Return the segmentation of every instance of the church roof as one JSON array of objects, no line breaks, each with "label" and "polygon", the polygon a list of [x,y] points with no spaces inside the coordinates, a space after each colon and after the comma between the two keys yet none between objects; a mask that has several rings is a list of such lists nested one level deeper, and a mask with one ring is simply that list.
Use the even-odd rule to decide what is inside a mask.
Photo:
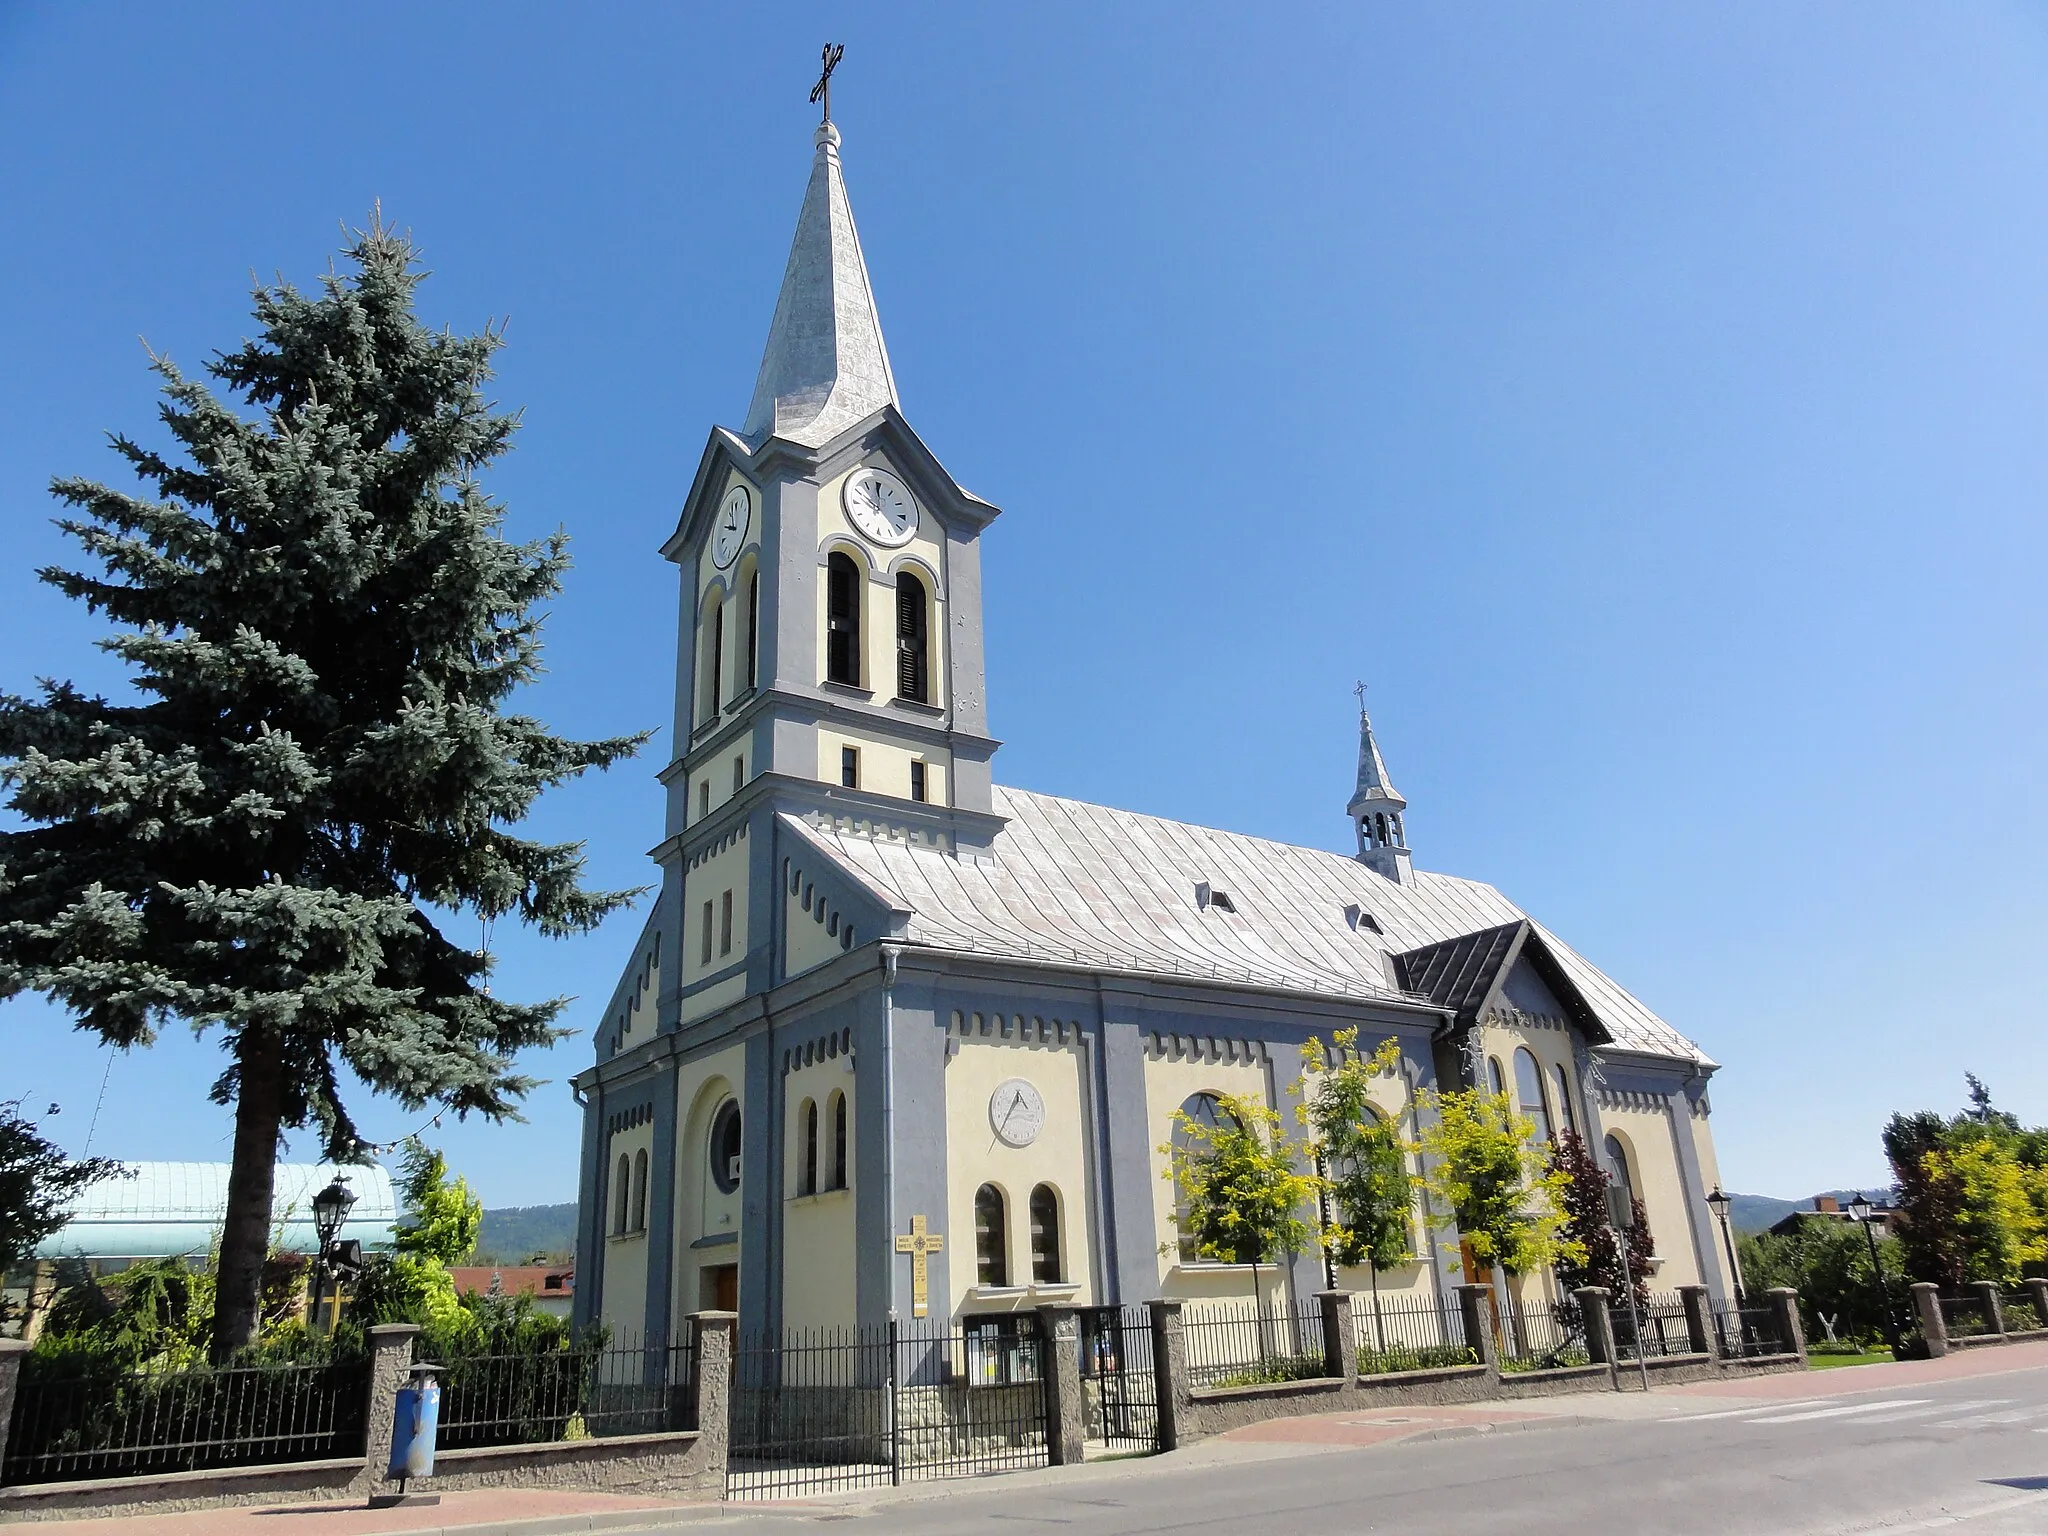
[{"label": "church roof", "polygon": [[893,378],[838,156],[839,132],[828,121],[816,133],[817,150],[752,400],[741,435],[757,446],[772,435],[815,449],[897,400]]},{"label": "church roof", "polygon": [[784,819],[907,918],[902,941],[952,951],[1069,963],[1094,968],[1379,1000],[1416,1000],[1394,957],[1527,921],[1565,981],[1618,1049],[1711,1064],[1700,1051],[1661,1018],[1484,883],[1416,870],[1412,886],[1388,881],[1354,858],[998,785],[992,809],[1008,819],[987,856],[973,859]]}]

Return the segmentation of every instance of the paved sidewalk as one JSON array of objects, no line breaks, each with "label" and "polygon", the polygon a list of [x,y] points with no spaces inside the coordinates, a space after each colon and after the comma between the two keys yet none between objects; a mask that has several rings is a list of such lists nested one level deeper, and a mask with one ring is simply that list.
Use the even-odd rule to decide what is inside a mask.
[{"label": "paved sidewalk", "polygon": [[467,1536],[502,1532],[509,1536],[555,1536],[560,1533],[619,1531],[726,1513],[727,1505],[705,1503],[682,1505],[667,1501],[597,1493],[526,1489],[490,1489],[443,1493],[439,1506],[408,1506],[371,1510],[362,1503],[330,1499],[299,1504],[258,1505],[158,1514],[82,1518],[22,1524],[19,1529],[41,1536],[256,1536],[426,1536],[460,1532]]}]

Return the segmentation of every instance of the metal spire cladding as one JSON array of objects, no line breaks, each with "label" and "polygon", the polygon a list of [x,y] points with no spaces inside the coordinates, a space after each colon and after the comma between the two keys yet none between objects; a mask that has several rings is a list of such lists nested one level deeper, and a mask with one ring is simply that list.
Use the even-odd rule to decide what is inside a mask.
[{"label": "metal spire cladding", "polygon": [[816,131],[817,150],[755,389],[742,434],[755,445],[775,436],[814,450],[898,399],[840,164],[838,129],[827,120]]}]

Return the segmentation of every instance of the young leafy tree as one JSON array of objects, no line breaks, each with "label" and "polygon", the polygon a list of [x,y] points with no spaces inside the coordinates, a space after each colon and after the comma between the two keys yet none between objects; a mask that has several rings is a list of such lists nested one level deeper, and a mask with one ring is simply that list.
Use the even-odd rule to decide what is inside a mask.
[{"label": "young leafy tree", "polygon": [[[118,1162],[105,1158],[72,1160],[40,1133],[39,1124],[23,1115],[23,1099],[0,1100],[0,1273],[28,1260],[38,1245],[62,1229],[69,1219],[68,1207],[92,1184],[124,1172]],[[48,1113],[55,1114],[58,1106],[50,1105]]]},{"label": "young leafy tree", "polygon": [[[1557,1193],[1563,1216],[1560,1253],[1554,1265],[1560,1288],[1567,1297],[1586,1285],[1607,1288],[1616,1307],[1625,1308],[1630,1289],[1639,1308],[1648,1307],[1653,1243],[1641,1199],[1632,1200],[1633,1223],[1626,1233],[1626,1256],[1610,1224],[1608,1193],[1612,1181],[1576,1130],[1566,1129],[1559,1135],[1551,1151],[1551,1169],[1564,1177]],[[1584,1256],[1579,1258],[1570,1251],[1575,1246]]]},{"label": "young leafy tree", "polygon": [[415,1139],[408,1142],[401,1160],[400,1191],[412,1221],[394,1229],[393,1249],[445,1266],[463,1263],[473,1253],[482,1224],[483,1206],[463,1177],[449,1178],[445,1155]]},{"label": "young leafy tree", "polygon": [[1476,1259],[1513,1275],[1525,1274],[1564,1258],[1583,1261],[1584,1249],[1562,1233],[1563,1216],[1560,1204],[1566,1180],[1536,1144],[1534,1122],[1516,1113],[1507,1095],[1468,1089],[1441,1091],[1423,1089],[1417,1094],[1422,1127],[1418,1144],[1425,1158],[1424,1191],[1451,1218]]},{"label": "young leafy tree", "polygon": [[1389,1038],[1369,1057],[1360,1056],[1358,1028],[1336,1031],[1328,1051],[1314,1038],[1302,1046],[1303,1077],[1297,1114],[1309,1134],[1307,1149],[1321,1171],[1329,1199],[1329,1216],[1321,1234],[1327,1252],[1339,1266],[1369,1268],[1376,1291],[1378,1271],[1411,1261],[1415,1188],[1404,1161],[1408,1148],[1386,1117],[1371,1102],[1372,1083],[1395,1070],[1400,1060],[1399,1041]]},{"label": "young leafy tree", "polygon": [[412,310],[422,273],[409,240],[375,221],[311,295],[283,283],[254,294],[256,336],[206,364],[234,404],[160,357],[168,449],[112,439],[146,495],[60,478],[54,493],[79,514],[60,521],[101,570],[46,569],[43,578],[117,626],[102,645],[134,669],[136,698],[114,702],[53,682],[36,699],[0,698],[0,775],[27,830],[0,834],[0,994],[45,991],[111,1044],[147,1045],[170,1020],[218,1030],[227,1062],[212,1095],[236,1116],[213,1348],[226,1355],[255,1332],[280,1132],[313,1123],[329,1159],[359,1160],[365,1149],[341,1090],[346,1073],[401,1101],[508,1119],[533,1083],[514,1069],[516,1052],[552,1041],[563,998],[524,1003],[489,992],[489,954],[448,937],[443,925],[512,916],[554,936],[587,930],[638,893],[585,890],[581,847],[512,837],[542,790],[631,755],[643,737],[571,742],[503,706],[538,671],[540,605],[558,592],[567,562],[562,536],[515,544],[477,477],[507,450],[516,423],[483,395],[502,332],[431,332]]},{"label": "young leafy tree", "polygon": [[1174,1181],[1181,1197],[1174,1223],[1198,1256],[1216,1261],[1252,1265],[1254,1297],[1259,1296],[1258,1267],[1299,1251],[1315,1237],[1315,1224],[1302,1214],[1313,1202],[1318,1186],[1316,1178],[1298,1171],[1296,1150],[1285,1138],[1279,1115],[1258,1099],[1221,1094],[1215,1125],[1206,1124],[1178,1110],[1174,1117],[1181,1139],[1160,1146],[1170,1161],[1165,1176]]},{"label": "young leafy tree", "polygon": [[1899,1220],[1896,1224],[1909,1277],[1949,1288],[1959,1287],[1967,1277],[1968,1261],[1961,1235],[1961,1189],[1952,1181],[1934,1179],[1927,1160],[1949,1141],[1949,1125],[1940,1115],[1925,1111],[1912,1114],[1893,1114],[1882,1135],[1883,1146],[1893,1171]]}]

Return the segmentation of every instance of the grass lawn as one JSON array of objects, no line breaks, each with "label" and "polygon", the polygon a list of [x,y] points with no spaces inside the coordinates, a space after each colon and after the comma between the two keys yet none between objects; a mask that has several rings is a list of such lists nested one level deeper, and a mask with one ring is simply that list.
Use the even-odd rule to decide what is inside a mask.
[{"label": "grass lawn", "polygon": [[1853,1354],[1809,1352],[1808,1363],[1810,1369],[1815,1370],[1893,1362],[1895,1358],[1889,1347],[1880,1347],[1875,1349]]}]

